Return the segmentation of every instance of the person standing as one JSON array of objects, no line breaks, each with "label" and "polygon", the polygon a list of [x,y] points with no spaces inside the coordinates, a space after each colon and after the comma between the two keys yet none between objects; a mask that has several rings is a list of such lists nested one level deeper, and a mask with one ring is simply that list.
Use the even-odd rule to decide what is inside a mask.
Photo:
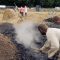
[{"label": "person standing", "polygon": [[20,13],[23,17],[24,15],[24,8],[22,6],[20,9]]},{"label": "person standing", "polygon": [[26,17],[27,15],[27,6],[24,7],[24,13]]}]

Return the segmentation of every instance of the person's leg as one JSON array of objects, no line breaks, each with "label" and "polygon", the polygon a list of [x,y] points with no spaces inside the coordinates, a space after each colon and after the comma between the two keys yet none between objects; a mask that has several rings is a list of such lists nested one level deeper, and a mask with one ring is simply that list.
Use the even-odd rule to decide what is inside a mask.
[{"label": "person's leg", "polygon": [[20,12],[21,16],[23,16],[22,12]]},{"label": "person's leg", "polygon": [[27,12],[26,11],[25,16],[27,16]]},{"label": "person's leg", "polygon": [[22,15],[23,17],[23,13],[22,11]]}]

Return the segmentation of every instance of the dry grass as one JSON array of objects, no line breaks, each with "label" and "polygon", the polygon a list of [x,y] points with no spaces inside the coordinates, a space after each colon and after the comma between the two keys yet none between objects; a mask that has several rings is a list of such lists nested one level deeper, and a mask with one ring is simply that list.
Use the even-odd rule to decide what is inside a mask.
[{"label": "dry grass", "polygon": [[[52,12],[47,12],[49,11],[45,12],[44,11],[42,12],[34,12],[28,11],[28,12],[27,16],[22,17],[23,21],[27,20],[31,20],[31,21],[39,23],[45,19],[50,18],[48,17],[59,16],[60,18],[60,12],[55,11],[57,12],[50,11]],[[13,23],[14,24],[22,22],[21,21],[21,17],[19,16],[19,12],[15,11],[12,9],[7,9],[3,10],[0,10],[0,14],[1,12],[0,17],[0,23],[6,22]]]},{"label": "dry grass", "polygon": [[14,17],[15,16],[14,12],[15,13],[12,9],[6,9],[3,14],[3,20],[8,20]]},{"label": "dry grass", "polygon": [[58,16],[60,17],[60,12],[28,12],[28,14],[25,18],[24,16],[24,20],[30,20],[35,22],[38,23],[42,22],[43,20],[49,18],[49,17]]},{"label": "dry grass", "polygon": [[[15,23],[13,24],[17,23],[18,20],[21,20],[17,12],[16,12],[12,9],[3,9],[5,10],[1,10],[0,19],[0,23],[8,22],[11,23]],[[3,11],[3,12],[2,13],[2,11]]]}]

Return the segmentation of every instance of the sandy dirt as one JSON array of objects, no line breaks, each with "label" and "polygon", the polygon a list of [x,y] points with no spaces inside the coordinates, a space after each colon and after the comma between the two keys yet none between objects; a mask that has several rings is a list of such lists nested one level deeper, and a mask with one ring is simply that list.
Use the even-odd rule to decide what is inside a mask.
[{"label": "sandy dirt", "polygon": [[[38,23],[44,20],[45,19],[50,18],[48,17],[59,16],[60,18],[60,12],[54,12],[56,11],[52,12],[54,11],[48,12],[49,11],[45,12],[44,11],[42,12],[38,12],[28,11],[28,12],[27,16],[22,17],[23,21],[28,20],[35,21],[33,22],[38,22]],[[0,10],[0,23],[7,22],[15,24],[21,22],[21,16],[19,16],[19,13],[11,9],[9,9],[13,11],[13,12],[9,14],[9,12],[10,11],[6,12],[6,10]],[[9,18],[9,15],[11,15],[11,14],[15,15],[13,17],[11,16]],[[6,16],[6,20],[5,18]]]}]

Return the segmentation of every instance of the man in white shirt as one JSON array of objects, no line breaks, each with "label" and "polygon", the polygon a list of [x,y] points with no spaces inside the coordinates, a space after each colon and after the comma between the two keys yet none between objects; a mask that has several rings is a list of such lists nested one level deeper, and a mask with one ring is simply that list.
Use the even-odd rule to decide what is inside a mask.
[{"label": "man in white shirt", "polygon": [[49,28],[44,24],[42,24],[38,27],[41,33],[46,34],[47,40],[44,45],[40,50],[46,53],[48,53],[48,58],[50,58],[54,56],[56,52],[57,53],[59,50],[59,46],[60,34],[60,29],[56,28]]}]

